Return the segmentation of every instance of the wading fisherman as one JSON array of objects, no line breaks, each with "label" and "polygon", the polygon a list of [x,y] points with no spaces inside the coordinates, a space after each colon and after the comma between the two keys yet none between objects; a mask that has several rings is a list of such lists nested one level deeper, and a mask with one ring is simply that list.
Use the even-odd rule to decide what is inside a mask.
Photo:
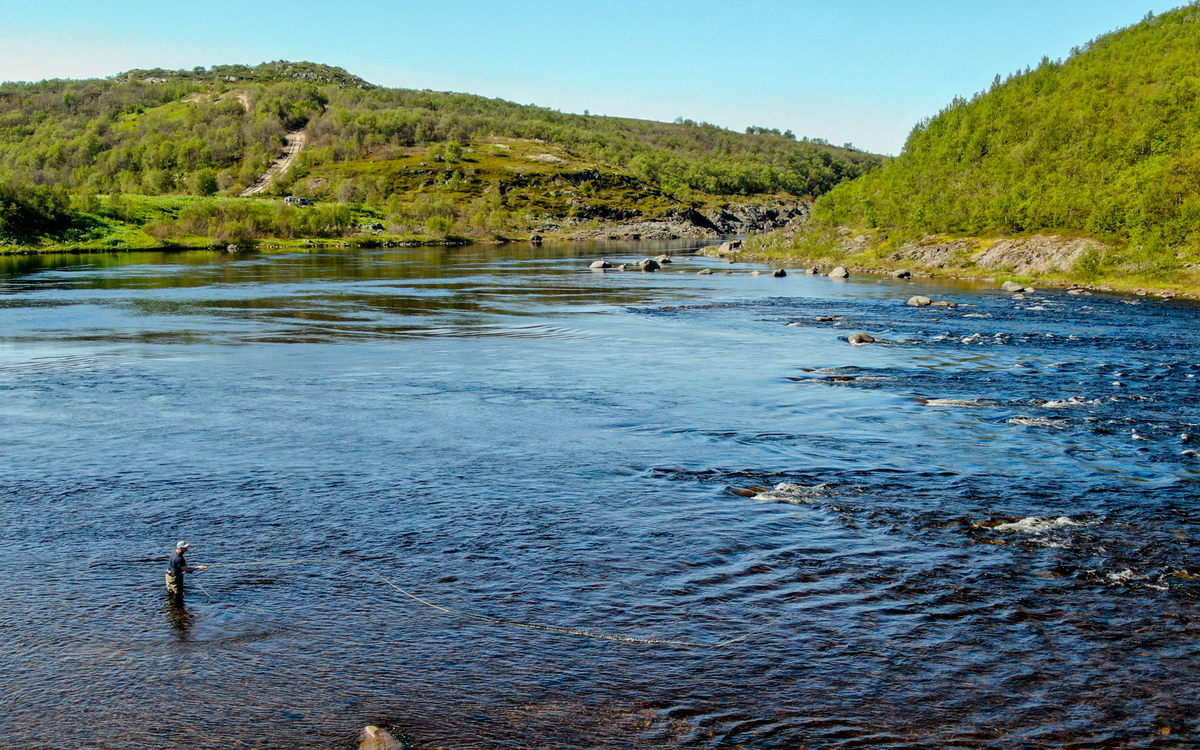
[{"label": "wading fisherman", "polygon": [[207,566],[201,565],[194,567],[188,567],[184,556],[189,546],[185,541],[178,541],[175,552],[171,556],[165,578],[167,591],[172,600],[182,601],[184,589],[184,574],[201,570],[205,570]]}]

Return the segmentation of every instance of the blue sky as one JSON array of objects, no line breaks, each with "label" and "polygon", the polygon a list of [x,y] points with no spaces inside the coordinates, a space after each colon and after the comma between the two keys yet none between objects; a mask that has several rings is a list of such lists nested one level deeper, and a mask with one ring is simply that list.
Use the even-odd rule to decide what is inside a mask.
[{"label": "blue sky", "polygon": [[942,0],[805,2],[760,2],[756,0],[599,0],[583,4],[535,0],[443,0],[439,3],[377,0],[204,1],[142,0],[0,0],[0,80],[104,77],[132,68],[183,68],[284,59],[336,64],[379,85],[469,92],[568,111],[667,120],[682,116],[740,130],[753,124],[887,153],[898,153],[914,122],[941,109],[951,98],[987,88],[994,76],[1036,64],[1044,54],[1056,59],[1098,35],[1181,4],[1148,0],[1017,0],[977,3]]}]

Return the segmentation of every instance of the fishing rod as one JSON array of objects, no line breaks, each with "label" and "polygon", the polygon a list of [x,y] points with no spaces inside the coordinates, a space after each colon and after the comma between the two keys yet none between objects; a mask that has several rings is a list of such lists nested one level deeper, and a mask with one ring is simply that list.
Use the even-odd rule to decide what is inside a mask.
[{"label": "fishing rod", "polygon": [[[327,559],[289,559],[217,564],[208,565],[207,569],[247,567],[258,567],[317,563],[347,565],[363,568],[384,583],[404,596],[428,608],[450,615],[498,626],[513,627],[622,643],[704,649],[720,649],[744,641],[774,624],[774,620],[759,628],[739,636],[715,643],[708,643],[678,640],[645,638],[623,635],[615,635],[586,630],[532,622],[492,617],[454,609],[437,604],[402,588],[371,566],[361,562]],[[201,587],[205,594],[209,593]]]}]

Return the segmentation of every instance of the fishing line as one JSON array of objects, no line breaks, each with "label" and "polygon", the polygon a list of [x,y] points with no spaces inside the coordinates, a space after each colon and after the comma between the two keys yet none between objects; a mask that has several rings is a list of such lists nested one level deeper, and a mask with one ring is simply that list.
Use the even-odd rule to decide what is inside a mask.
[{"label": "fishing line", "polygon": [[264,566],[310,563],[321,563],[347,565],[364,568],[385,584],[410,599],[426,607],[451,615],[494,625],[550,632],[593,639],[624,643],[691,648],[717,649],[726,647],[742,641],[772,625],[774,621],[768,623],[762,627],[739,636],[716,643],[706,643],[678,640],[641,638],[636,636],[614,635],[579,629],[529,622],[491,617],[444,607],[405,590],[365,563],[342,560],[320,559],[293,559],[207,565],[207,569]]}]

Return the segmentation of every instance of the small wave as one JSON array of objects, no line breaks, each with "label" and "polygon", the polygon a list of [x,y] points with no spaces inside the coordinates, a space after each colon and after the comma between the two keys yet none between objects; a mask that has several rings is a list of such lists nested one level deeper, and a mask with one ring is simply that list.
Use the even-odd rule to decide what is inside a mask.
[{"label": "small wave", "polygon": [[923,405],[937,407],[941,406],[950,407],[981,407],[987,405],[985,402],[978,398],[972,399],[964,399],[942,398],[940,399],[928,399],[924,400]]},{"label": "small wave", "polygon": [[1064,516],[1054,517],[1043,517],[1031,516],[1012,522],[999,524],[994,527],[996,531],[1038,534],[1068,526],[1076,526],[1080,525],[1069,517]]},{"label": "small wave", "polygon": [[827,493],[832,485],[824,484],[809,486],[792,483],[781,483],[774,488],[755,495],[755,499],[774,502],[783,502],[793,504],[801,504],[808,503]]},{"label": "small wave", "polygon": [[1074,396],[1064,400],[1057,400],[1049,401],[1040,405],[1044,408],[1053,409],[1070,408],[1084,406],[1090,406],[1101,405],[1102,401],[1099,399],[1088,400],[1078,396]]},{"label": "small wave", "polygon": [[1040,417],[1018,416],[1007,420],[1007,424],[1032,427],[1045,427],[1053,429],[1065,429],[1069,423],[1064,420],[1056,420]]}]

